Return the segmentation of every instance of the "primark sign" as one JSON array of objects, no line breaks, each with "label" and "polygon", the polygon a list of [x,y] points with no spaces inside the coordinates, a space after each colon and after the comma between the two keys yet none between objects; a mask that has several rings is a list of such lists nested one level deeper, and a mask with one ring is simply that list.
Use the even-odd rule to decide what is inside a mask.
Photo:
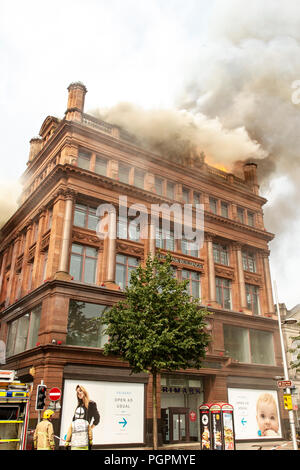
[{"label": "primark sign", "polygon": [[194,394],[201,394],[202,392],[201,388],[193,387],[172,387],[162,386],[161,388],[161,392],[166,393],[175,393]]}]

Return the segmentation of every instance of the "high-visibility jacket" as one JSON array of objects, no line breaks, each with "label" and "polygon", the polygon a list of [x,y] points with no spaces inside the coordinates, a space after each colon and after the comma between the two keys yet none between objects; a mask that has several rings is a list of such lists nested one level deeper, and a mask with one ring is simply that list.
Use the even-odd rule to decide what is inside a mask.
[{"label": "high-visibility jacket", "polygon": [[34,446],[35,449],[40,450],[55,450],[54,433],[53,426],[51,422],[45,419],[39,423],[38,424],[35,430],[33,438]]},{"label": "high-visibility jacket", "polygon": [[93,436],[91,427],[87,421],[83,419],[77,419],[72,422],[69,428],[66,439],[65,445],[67,446],[71,445],[71,449],[74,450],[79,449],[84,450],[88,450],[90,444],[91,447]]}]

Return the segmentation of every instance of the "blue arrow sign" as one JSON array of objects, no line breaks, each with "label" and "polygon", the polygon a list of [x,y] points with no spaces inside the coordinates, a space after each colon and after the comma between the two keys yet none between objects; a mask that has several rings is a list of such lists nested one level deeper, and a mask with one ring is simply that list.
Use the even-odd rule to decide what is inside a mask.
[{"label": "blue arrow sign", "polygon": [[123,421],[121,421],[118,423],[123,425],[123,428],[126,426],[127,422],[124,416]]},{"label": "blue arrow sign", "polygon": [[242,425],[244,426],[247,422],[244,418],[244,416],[241,421]]}]

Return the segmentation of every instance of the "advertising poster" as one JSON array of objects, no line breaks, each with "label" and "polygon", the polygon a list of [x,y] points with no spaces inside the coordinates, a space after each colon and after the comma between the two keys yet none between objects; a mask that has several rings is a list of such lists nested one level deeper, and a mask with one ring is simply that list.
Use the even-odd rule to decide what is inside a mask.
[{"label": "advertising poster", "polygon": [[[75,380],[65,380],[63,393],[62,414],[60,437],[66,439],[67,434],[74,417],[84,413],[93,429],[93,445],[121,444],[134,443],[143,443],[144,439],[144,384],[134,383]],[[63,440],[60,445],[64,445]]]},{"label": "advertising poster", "polygon": [[219,412],[214,411],[211,415],[212,425],[212,432],[213,440],[212,438],[213,444],[213,450],[222,450],[222,428],[221,417],[221,413]]},{"label": "advertising poster", "polygon": [[260,390],[246,389],[228,388],[228,401],[234,408],[235,436],[237,440],[260,439],[272,439],[281,438],[282,436],[277,392],[272,390]]},{"label": "advertising poster", "polygon": [[211,445],[210,442],[210,429],[209,416],[209,412],[205,410],[201,410],[200,413],[200,423],[201,443],[201,449],[204,450],[210,450]]}]

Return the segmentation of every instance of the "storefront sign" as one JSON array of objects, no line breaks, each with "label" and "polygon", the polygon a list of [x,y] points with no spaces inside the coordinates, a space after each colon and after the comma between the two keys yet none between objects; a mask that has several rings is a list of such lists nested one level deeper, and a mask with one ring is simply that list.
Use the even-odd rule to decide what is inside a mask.
[{"label": "storefront sign", "polygon": [[190,411],[189,416],[189,418],[191,422],[195,422],[197,419],[197,413],[194,411]]},{"label": "storefront sign", "polygon": [[279,412],[278,397],[277,392],[272,390],[258,390],[248,389],[228,388],[228,401],[233,405],[234,409],[235,435],[237,440],[260,439],[276,439],[282,437]]},{"label": "storefront sign", "polygon": [[195,394],[201,394],[202,392],[203,391],[199,388],[195,387],[172,387],[162,386],[161,388],[161,392],[166,393],[176,393]]},{"label": "storefront sign", "polygon": [[143,443],[144,439],[144,384],[139,383],[113,382],[77,380],[65,380],[63,398],[61,427],[60,436],[65,439],[69,428],[72,422],[78,403],[76,388],[78,384],[85,389],[89,397],[89,400],[94,402],[93,407],[94,411],[100,413],[100,422],[93,429],[93,444],[96,445]]}]

